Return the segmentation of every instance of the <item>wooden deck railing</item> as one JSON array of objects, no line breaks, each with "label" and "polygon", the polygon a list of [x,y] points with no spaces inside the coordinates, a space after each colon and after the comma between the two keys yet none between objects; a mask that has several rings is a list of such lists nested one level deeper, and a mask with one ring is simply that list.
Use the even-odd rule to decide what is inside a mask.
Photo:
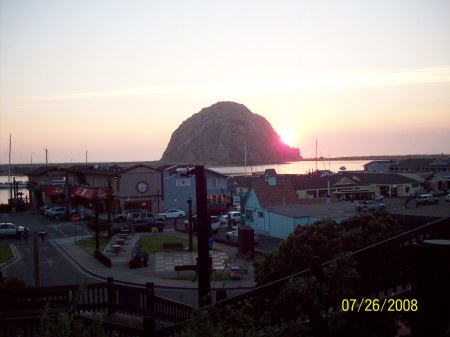
[{"label": "wooden deck railing", "polygon": [[[445,218],[424,225],[368,247],[359,250],[352,253],[353,258],[357,261],[357,270],[361,278],[360,282],[356,291],[359,298],[366,297],[398,296],[403,292],[410,292],[413,277],[414,257],[412,253],[413,245],[427,239],[440,238],[450,239],[450,218]],[[214,304],[209,311],[217,313],[228,307],[241,307],[245,301],[251,301],[254,314],[258,317],[272,310],[286,284],[296,279],[310,276],[310,269],[303,271],[264,285],[234,297],[223,300]],[[278,309],[285,312],[276,312],[281,317],[290,317],[298,304],[295,298],[291,298],[292,305],[285,305]],[[166,330],[166,335],[170,334],[174,329],[173,327]],[[323,269],[333,261],[329,261],[321,265]],[[335,310],[339,309],[341,303],[336,303]],[[161,335],[164,335],[164,331],[160,331]],[[182,324],[176,327],[181,328]]]},{"label": "wooden deck railing", "polygon": [[[90,284],[83,286],[76,285],[9,289],[0,289],[0,326],[7,326],[6,322],[22,317],[35,317],[43,314],[46,305],[50,314],[66,310],[70,310],[81,315],[94,312],[108,314],[119,314],[138,317],[142,319],[142,334],[154,333],[155,321],[167,324],[174,324],[188,320],[192,317],[192,307],[175,301],[154,295],[154,287],[152,283],[148,283],[145,288],[138,288],[114,283],[112,278],[109,278],[107,283]],[[105,322],[110,329],[124,332],[127,328],[122,325],[114,327],[113,322]],[[130,328],[130,334],[135,336],[136,328]],[[5,337],[6,333],[0,329],[0,335]]]}]

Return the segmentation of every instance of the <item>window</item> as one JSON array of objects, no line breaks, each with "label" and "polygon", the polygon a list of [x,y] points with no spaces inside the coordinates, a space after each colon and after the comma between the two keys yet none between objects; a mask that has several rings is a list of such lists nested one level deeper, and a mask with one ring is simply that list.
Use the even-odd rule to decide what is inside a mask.
[{"label": "window", "polygon": [[264,218],[264,212],[262,211],[258,211],[258,217],[260,218]]}]

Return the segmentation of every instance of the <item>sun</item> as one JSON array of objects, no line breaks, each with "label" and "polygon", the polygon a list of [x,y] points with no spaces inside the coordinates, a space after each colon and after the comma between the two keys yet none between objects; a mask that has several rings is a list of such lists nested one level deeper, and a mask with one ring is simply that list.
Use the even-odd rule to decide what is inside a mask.
[{"label": "sun", "polygon": [[294,129],[291,129],[293,128],[286,126],[284,126],[279,129],[280,140],[285,144],[291,146],[291,147],[295,145],[296,141],[296,135]]}]

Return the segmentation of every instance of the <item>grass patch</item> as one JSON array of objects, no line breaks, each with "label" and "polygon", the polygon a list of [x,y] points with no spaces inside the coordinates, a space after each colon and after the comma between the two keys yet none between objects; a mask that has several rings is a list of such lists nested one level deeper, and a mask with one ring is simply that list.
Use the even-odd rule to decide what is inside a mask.
[{"label": "grass patch", "polygon": [[12,251],[9,246],[10,245],[4,244],[0,244],[0,263],[4,263],[7,262],[12,259],[14,255],[13,255]]},{"label": "grass patch", "polygon": [[[95,251],[95,237],[89,237],[82,240],[79,240],[75,242],[76,245],[83,249],[90,254],[93,255]],[[105,248],[109,241],[110,240],[106,237],[100,237],[99,243],[100,251],[101,251]]]},{"label": "grass patch", "polygon": [[[189,247],[189,240],[175,236],[162,236],[157,235],[153,236],[141,236],[139,240],[143,251],[147,251],[149,253],[164,252],[163,245],[165,243],[182,243],[184,247]],[[193,251],[197,251],[197,246],[193,243]]]},{"label": "grass patch", "polygon": [[226,272],[216,272],[211,274],[211,281],[228,281],[230,278],[230,274]]}]

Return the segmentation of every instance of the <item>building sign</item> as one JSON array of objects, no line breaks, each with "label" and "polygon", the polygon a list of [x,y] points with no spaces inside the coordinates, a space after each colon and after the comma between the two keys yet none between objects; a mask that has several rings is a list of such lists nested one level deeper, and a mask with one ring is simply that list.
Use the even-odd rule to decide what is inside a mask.
[{"label": "building sign", "polygon": [[191,186],[191,180],[188,178],[176,178],[176,186],[179,187],[183,187],[187,186],[185,187]]}]

